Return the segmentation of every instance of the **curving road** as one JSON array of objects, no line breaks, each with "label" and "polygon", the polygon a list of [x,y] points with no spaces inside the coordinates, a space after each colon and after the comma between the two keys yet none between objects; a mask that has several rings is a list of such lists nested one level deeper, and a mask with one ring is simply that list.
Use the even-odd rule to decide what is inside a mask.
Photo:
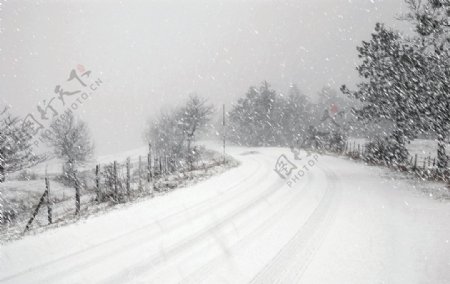
[{"label": "curving road", "polygon": [[[397,177],[385,170],[330,156],[321,156],[308,164],[312,156],[296,162],[287,148],[253,148],[230,148],[230,153],[241,162],[240,166],[191,187],[180,189],[162,197],[147,200],[120,208],[109,213],[7,244],[0,248],[0,283],[290,283],[450,283],[450,202],[436,200],[414,187],[437,186],[429,183],[419,183]],[[282,153],[298,167],[293,174],[303,169],[302,176],[292,180],[284,180],[274,171],[275,163]]]}]

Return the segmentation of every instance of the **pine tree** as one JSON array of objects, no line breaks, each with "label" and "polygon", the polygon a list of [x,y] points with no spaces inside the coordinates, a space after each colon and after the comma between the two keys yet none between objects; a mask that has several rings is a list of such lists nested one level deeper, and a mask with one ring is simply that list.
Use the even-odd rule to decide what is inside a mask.
[{"label": "pine tree", "polygon": [[406,0],[411,10],[405,17],[414,24],[417,36],[410,39],[409,41],[415,48],[420,55],[422,64],[418,64],[418,70],[422,75],[422,80],[417,80],[413,81],[416,90],[420,97],[417,103],[421,110],[426,116],[425,120],[430,130],[436,134],[438,146],[437,155],[437,166],[442,169],[448,167],[448,157],[445,153],[445,141],[448,136],[450,129],[450,17],[450,2],[447,0],[430,0],[426,2],[414,0]]},{"label": "pine tree", "polygon": [[370,41],[364,42],[357,48],[359,57],[362,61],[357,70],[363,81],[357,85],[357,91],[350,91],[345,85],[341,87],[342,92],[363,102],[363,108],[354,111],[361,120],[374,121],[386,120],[392,122],[394,129],[392,136],[397,146],[393,154],[396,162],[405,162],[407,158],[406,142],[424,128],[424,121],[417,103],[418,97],[414,82],[423,80],[421,72],[417,72],[417,68],[421,65],[421,58],[419,53],[413,48],[403,42],[400,34],[378,23]]},{"label": "pine tree", "polygon": [[230,113],[230,120],[232,132],[232,139],[237,143],[249,146],[266,146],[279,144],[282,139],[281,137],[280,125],[281,121],[280,117],[282,113],[277,105],[280,99],[276,92],[271,88],[268,82],[264,81],[259,88],[251,87],[244,97],[239,100]]},{"label": "pine tree", "polygon": [[286,145],[293,146],[299,143],[299,141],[305,138],[308,127],[312,123],[311,118],[312,114],[311,111],[312,105],[307,96],[302,93],[296,85],[291,85],[287,96],[279,100],[279,105],[281,120],[280,124],[283,134],[283,144]]}]

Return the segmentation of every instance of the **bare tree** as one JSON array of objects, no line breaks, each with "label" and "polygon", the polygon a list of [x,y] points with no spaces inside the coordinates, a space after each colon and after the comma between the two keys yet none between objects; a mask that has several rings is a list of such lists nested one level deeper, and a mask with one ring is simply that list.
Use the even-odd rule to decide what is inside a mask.
[{"label": "bare tree", "polygon": [[177,110],[169,110],[167,111],[161,112],[157,119],[150,121],[148,130],[146,131],[145,136],[147,142],[151,142],[155,150],[159,153],[165,155],[169,155],[173,157],[178,159],[183,158],[183,146],[185,138],[182,130],[180,127],[178,115],[179,115]]},{"label": "bare tree", "polygon": [[208,104],[207,100],[201,98],[196,95],[191,95],[188,100],[186,104],[180,111],[180,123],[184,136],[186,140],[187,148],[186,150],[188,162],[192,168],[192,164],[195,159],[196,152],[192,148],[192,143],[195,139],[196,134],[204,128],[211,119],[211,116],[214,110],[213,105]]},{"label": "bare tree", "polygon": [[17,171],[34,165],[45,160],[44,156],[35,154],[33,151],[32,137],[32,133],[31,129],[22,123],[19,117],[12,115],[6,106],[0,109],[0,183],[5,180],[6,173],[16,172]]},{"label": "bare tree", "polygon": [[94,150],[94,146],[91,140],[87,125],[86,123],[75,118],[72,112],[68,112],[62,117],[53,121],[51,125],[52,131],[46,133],[43,137],[48,144],[53,147],[55,155],[64,161],[63,171],[64,173],[64,177],[75,187],[76,215],[79,215],[80,211],[80,182],[78,178],[77,173],[79,166],[85,164],[92,156]]},{"label": "bare tree", "polygon": [[194,151],[192,145],[195,140],[196,135],[205,127],[210,120],[213,112],[213,106],[208,104],[207,100],[201,98],[195,95],[191,95],[183,107],[161,113],[157,119],[151,122],[145,136],[148,142],[151,142],[155,150],[160,154],[168,155],[180,160],[185,159],[191,167],[198,153]]}]

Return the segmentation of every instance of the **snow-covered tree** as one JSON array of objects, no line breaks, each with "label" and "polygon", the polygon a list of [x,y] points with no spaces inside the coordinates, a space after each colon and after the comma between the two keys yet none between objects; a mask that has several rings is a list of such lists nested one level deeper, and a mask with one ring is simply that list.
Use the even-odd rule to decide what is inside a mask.
[{"label": "snow-covered tree", "polygon": [[255,107],[254,107],[256,98],[258,95],[258,90],[253,87],[248,90],[244,98],[240,98],[235,105],[232,106],[232,109],[229,113],[229,119],[230,121],[229,126],[230,130],[228,133],[231,139],[235,142],[239,144],[248,145],[258,145],[258,135],[256,127],[257,123],[254,116]]},{"label": "snow-covered tree", "polygon": [[33,152],[32,135],[32,130],[22,123],[19,117],[12,115],[6,106],[0,109],[0,182],[4,181],[7,173],[15,172],[34,165],[44,160],[46,158],[41,155],[37,155]]},{"label": "snow-covered tree", "polygon": [[240,98],[229,114],[231,131],[231,138],[237,143],[245,145],[260,146],[275,145],[280,139],[280,114],[282,113],[277,107],[279,97],[275,91],[271,89],[269,83],[264,81],[259,88],[251,87],[246,94],[244,98]]},{"label": "snow-covered tree", "polygon": [[448,157],[445,153],[445,141],[449,134],[450,128],[450,1],[446,0],[431,0],[427,1],[407,0],[406,1],[410,8],[410,12],[405,17],[414,24],[417,35],[409,40],[410,44],[414,46],[420,56],[420,63],[417,71],[421,73],[421,80],[413,80],[416,91],[420,96],[417,103],[425,117],[426,124],[432,132],[436,135],[438,144],[437,159],[437,166],[444,169],[448,164]]},{"label": "snow-covered tree", "polygon": [[168,155],[179,160],[185,160],[192,166],[198,154],[192,146],[198,133],[205,129],[210,120],[214,110],[213,106],[204,99],[196,95],[191,95],[184,106],[161,113],[157,118],[151,121],[145,135],[145,139],[154,146],[155,151],[159,154]]},{"label": "snow-covered tree", "polygon": [[278,112],[276,116],[280,117],[278,123],[281,129],[284,145],[294,146],[296,144],[305,137],[307,129],[312,122],[311,119],[311,112],[312,104],[306,95],[304,95],[296,85],[291,85],[287,96],[279,100],[276,108]]},{"label": "snow-covered tree", "polygon": [[287,95],[278,93],[270,87],[269,83],[264,81],[259,88],[251,87],[245,95],[245,97],[239,99],[232,109],[229,114],[230,125],[228,133],[233,141],[239,144],[250,146],[293,146],[306,135],[306,131],[311,122],[311,104],[308,99],[308,97],[301,93],[298,87],[294,85],[291,86]]},{"label": "snow-covered tree", "polygon": [[52,131],[48,132],[44,132],[43,138],[53,149],[56,156],[64,161],[63,170],[64,176],[68,182],[74,186],[75,190],[76,215],[80,214],[80,187],[81,185],[78,176],[78,168],[88,162],[92,156],[94,151],[94,145],[91,139],[89,131],[86,123],[78,119],[76,119],[72,112],[66,112],[65,114],[51,123],[51,127]]},{"label": "snow-covered tree", "polygon": [[185,106],[180,109],[178,117],[179,117],[179,124],[181,128],[186,141],[186,147],[187,159],[191,167],[197,154],[192,148],[192,142],[195,141],[196,134],[207,126],[211,119],[214,109],[213,105],[208,104],[207,100],[200,97],[196,95],[191,95],[188,100]]},{"label": "snow-covered tree", "polygon": [[406,161],[408,154],[405,146],[407,141],[423,128],[424,122],[418,104],[418,95],[413,82],[422,80],[422,73],[416,71],[421,62],[420,54],[412,47],[404,43],[400,34],[387,28],[382,24],[376,24],[375,29],[370,41],[363,41],[362,45],[357,48],[361,62],[357,69],[362,80],[357,86],[357,91],[351,91],[344,85],[341,89],[344,93],[359,100],[363,103],[363,107],[355,111],[358,117],[363,120],[372,121],[386,120],[392,122],[394,130],[392,134],[397,146],[393,154],[397,163]]},{"label": "snow-covered tree", "polygon": [[177,110],[170,110],[168,111],[162,111],[158,117],[150,121],[149,126],[145,134],[145,138],[147,142],[151,143],[155,150],[159,153],[165,155],[169,155],[176,159],[184,158],[183,155],[183,146],[185,141],[185,137],[183,131],[180,126],[179,119],[179,113],[177,113]]}]

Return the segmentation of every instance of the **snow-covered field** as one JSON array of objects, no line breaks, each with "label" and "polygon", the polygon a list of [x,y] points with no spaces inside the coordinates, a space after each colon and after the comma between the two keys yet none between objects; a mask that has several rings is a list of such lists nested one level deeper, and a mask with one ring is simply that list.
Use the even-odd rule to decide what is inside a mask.
[{"label": "snow-covered field", "polygon": [[[0,282],[9,283],[249,283],[450,283],[450,202],[444,198],[449,191],[443,184],[404,179],[394,175],[387,169],[367,166],[344,159],[321,155],[313,166],[309,165],[304,175],[291,187],[273,170],[279,155],[284,154],[301,169],[309,160],[294,161],[289,150],[280,148],[245,148],[233,147],[228,150],[242,165],[191,187],[184,188],[162,197],[145,201],[73,224],[3,245],[0,252]],[[430,190],[441,191],[440,198],[429,194]]]}]

